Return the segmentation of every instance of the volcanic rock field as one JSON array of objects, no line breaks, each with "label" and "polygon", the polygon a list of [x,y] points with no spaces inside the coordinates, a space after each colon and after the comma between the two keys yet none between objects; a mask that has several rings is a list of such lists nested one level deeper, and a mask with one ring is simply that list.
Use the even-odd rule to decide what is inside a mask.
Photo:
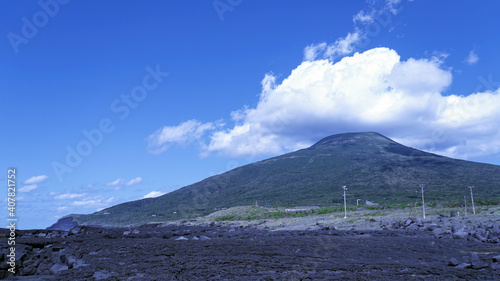
[{"label": "volcanic rock field", "polygon": [[[152,224],[127,228],[108,228],[77,226],[68,231],[54,230],[27,230],[17,231],[16,244],[16,275],[7,272],[8,250],[6,241],[2,241],[0,277],[9,280],[500,280],[500,221],[493,216],[484,217],[480,220],[469,219],[467,227],[462,220],[445,215],[431,217],[426,220],[410,218],[403,221],[385,221],[372,219],[362,226],[344,229],[318,222],[302,230],[274,230],[267,221],[262,221],[244,225],[237,222],[223,222],[199,223],[194,220],[179,222],[175,224]],[[8,235],[8,229],[2,229],[2,240]]]}]

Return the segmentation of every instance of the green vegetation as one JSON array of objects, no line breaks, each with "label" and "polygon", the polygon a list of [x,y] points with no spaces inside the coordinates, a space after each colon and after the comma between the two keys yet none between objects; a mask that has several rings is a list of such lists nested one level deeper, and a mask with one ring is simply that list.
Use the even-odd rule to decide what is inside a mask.
[{"label": "green vegetation", "polygon": [[[243,207],[236,207],[210,214],[207,218],[214,218],[216,222],[231,221],[246,221],[251,222],[277,220],[287,218],[310,217],[319,218],[340,219],[344,219],[344,208],[330,207],[317,209],[306,212],[298,213],[286,212],[281,209],[256,207],[254,206],[245,206]],[[348,208],[348,220],[343,222],[347,224],[353,224],[361,222],[370,222],[371,219],[375,218],[378,220],[392,217],[407,218],[408,216],[421,217],[421,208],[404,206],[397,204],[391,204],[392,205],[370,206],[376,208],[354,207]],[[438,216],[441,214],[449,215],[451,211],[461,212],[463,216],[463,206],[452,207],[439,203],[434,207],[430,207],[426,209],[427,216]],[[476,214],[480,214],[483,212],[488,212],[488,215],[491,211],[500,210],[497,204],[489,204],[476,207]],[[469,215],[472,215],[472,210],[469,208]],[[400,223],[405,220],[399,220]]]},{"label": "green vegetation", "polygon": [[[498,203],[500,196],[500,166],[453,159],[425,152],[401,145],[377,133],[350,133],[327,137],[311,147],[237,168],[225,173],[214,176],[159,197],[123,203],[89,215],[71,215],[79,224],[113,226],[134,225],[152,222],[161,222],[205,216],[222,208],[253,205],[257,200],[259,204],[273,207],[314,206],[322,207],[308,213],[289,214],[277,209],[272,209],[265,214],[258,211],[237,218],[241,219],[293,217],[314,214],[325,214],[343,211],[343,192],[340,186],[347,185],[347,206],[355,206],[358,198],[363,203],[367,200],[380,204],[376,206],[362,206],[369,210],[411,209],[421,204],[419,184],[425,184],[425,193],[426,205],[443,204],[451,208],[462,206],[464,195],[469,198],[468,185],[475,185],[474,196],[477,205]],[[236,217],[220,220],[235,220]]]}]

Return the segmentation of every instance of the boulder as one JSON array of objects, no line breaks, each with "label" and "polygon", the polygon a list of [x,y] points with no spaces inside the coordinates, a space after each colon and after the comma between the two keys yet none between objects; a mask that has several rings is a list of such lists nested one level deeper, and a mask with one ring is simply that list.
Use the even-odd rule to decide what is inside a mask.
[{"label": "boulder", "polygon": [[441,228],[437,228],[432,231],[432,232],[435,237],[440,237],[443,233],[444,235],[444,232]]},{"label": "boulder", "polygon": [[449,261],[449,266],[456,266],[460,264],[458,260],[455,258],[451,258]]},{"label": "boulder", "polygon": [[92,277],[96,278],[94,279],[97,280],[104,280],[109,278],[113,275],[111,273],[107,271],[102,270],[94,273]]},{"label": "boulder", "polygon": [[454,232],[452,235],[454,239],[466,239],[468,237],[469,233],[465,231],[459,230],[461,231]]},{"label": "boulder", "polygon": [[487,240],[488,243],[500,243],[500,237],[496,236],[498,237],[494,237]]},{"label": "boulder", "polygon": [[416,224],[413,224],[409,225],[406,229],[410,231],[414,231],[419,229],[418,225]]},{"label": "boulder", "polygon": [[467,268],[470,268],[471,266],[471,264],[469,263],[462,263],[458,265],[455,267],[461,269]]},{"label": "boulder", "polygon": [[481,260],[477,260],[479,261],[472,261],[471,265],[473,269],[479,269],[486,268],[490,265],[489,264]]},{"label": "boulder", "polygon": [[453,224],[451,228],[453,234],[454,233],[459,231],[463,231],[464,229],[465,228],[457,224]]},{"label": "boulder", "polygon": [[487,240],[487,238],[486,237],[481,235],[482,234],[481,231],[475,231],[472,233],[472,237],[476,239],[478,241],[482,242],[486,242]]},{"label": "boulder", "polygon": [[79,226],[74,226],[76,227],[71,228],[69,232],[70,234],[75,235],[80,234],[82,230],[83,229]]},{"label": "boulder", "polygon": [[68,270],[68,266],[66,264],[62,263],[56,263],[50,268],[50,272],[54,275],[56,275],[60,272],[66,270]]},{"label": "boulder", "polygon": [[425,228],[429,231],[433,231],[438,228],[440,228],[440,226],[434,223],[432,223]]}]

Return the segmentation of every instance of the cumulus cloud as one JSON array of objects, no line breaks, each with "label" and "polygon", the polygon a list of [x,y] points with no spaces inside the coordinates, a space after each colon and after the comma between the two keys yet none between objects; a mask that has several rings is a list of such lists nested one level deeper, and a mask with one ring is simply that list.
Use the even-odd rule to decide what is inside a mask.
[{"label": "cumulus cloud", "polygon": [[24,184],[28,185],[33,184],[37,184],[45,181],[49,179],[48,176],[44,175],[39,175],[41,176],[34,176],[23,182]]},{"label": "cumulus cloud", "polygon": [[185,145],[199,138],[204,135],[207,131],[215,128],[219,125],[209,122],[210,123],[202,123],[196,120],[191,120],[181,123],[177,126],[165,126],[159,129],[153,133],[147,138],[148,142],[148,151],[154,154],[158,154],[163,152],[167,150],[172,144]]},{"label": "cumulus cloud", "polygon": [[465,60],[466,63],[470,65],[476,64],[478,62],[479,58],[477,54],[476,54],[474,50],[471,50]]},{"label": "cumulus cloud", "polygon": [[165,194],[165,193],[158,191],[153,191],[143,196],[141,199],[149,198],[153,198],[161,196]]},{"label": "cumulus cloud", "polygon": [[442,67],[443,59],[415,59],[401,60],[396,51],[386,48],[375,48],[362,53],[356,53],[335,63],[328,60],[304,61],[286,78],[279,84],[272,74],[267,74],[262,82],[262,90],[258,104],[253,108],[246,107],[231,114],[235,126],[211,132],[207,145],[202,150],[202,155],[218,154],[233,157],[247,157],[280,154],[309,146],[321,138],[331,134],[353,131],[377,131],[407,145],[454,157],[465,158],[500,152],[500,113],[497,109],[500,105],[500,90],[474,93],[468,96],[446,95],[441,94],[452,82],[451,70]]},{"label": "cumulus cloud", "polygon": [[[196,140],[206,143],[201,146],[201,155],[206,156],[214,154],[232,157],[247,157],[276,155],[309,146],[319,139],[332,134],[357,131],[376,131],[407,145],[445,155],[464,159],[487,155],[500,155],[500,89],[489,87],[484,91],[478,91],[467,96],[443,94],[452,82],[451,70],[443,66],[447,54],[437,53],[430,59],[410,58],[402,61],[396,51],[386,48],[374,48],[361,53],[355,53],[356,46],[366,44],[369,38],[377,35],[371,28],[375,23],[378,30],[391,24],[391,17],[401,11],[400,0],[385,0],[377,8],[372,0],[369,12],[361,11],[353,17],[354,30],[330,45],[325,42],[313,44],[304,48],[304,61],[292,71],[281,83],[272,73],[266,74],[262,82],[262,90],[256,107],[245,106],[231,113],[233,126],[217,125],[191,120],[175,126],[165,126],[148,137],[150,152],[161,153],[173,144],[184,144]],[[476,63],[479,57],[472,50],[465,62]]]}]

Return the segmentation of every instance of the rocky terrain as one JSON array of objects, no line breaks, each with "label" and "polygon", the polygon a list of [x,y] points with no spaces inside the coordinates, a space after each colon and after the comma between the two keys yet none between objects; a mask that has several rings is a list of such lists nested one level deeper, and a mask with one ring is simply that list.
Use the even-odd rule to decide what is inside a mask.
[{"label": "rocky terrain", "polygon": [[458,217],[453,213],[429,216],[426,220],[413,218],[395,219],[380,217],[355,221],[346,219],[340,220],[330,215],[304,218],[284,220],[219,222],[206,218],[198,220],[181,221],[174,224],[152,224],[127,228],[104,228],[84,226],[75,226],[70,231],[52,230],[26,230],[17,232],[16,243],[16,276],[7,272],[7,242],[8,230],[2,229],[0,278],[14,280],[390,280],[500,280],[500,218],[494,211],[476,216]]}]

